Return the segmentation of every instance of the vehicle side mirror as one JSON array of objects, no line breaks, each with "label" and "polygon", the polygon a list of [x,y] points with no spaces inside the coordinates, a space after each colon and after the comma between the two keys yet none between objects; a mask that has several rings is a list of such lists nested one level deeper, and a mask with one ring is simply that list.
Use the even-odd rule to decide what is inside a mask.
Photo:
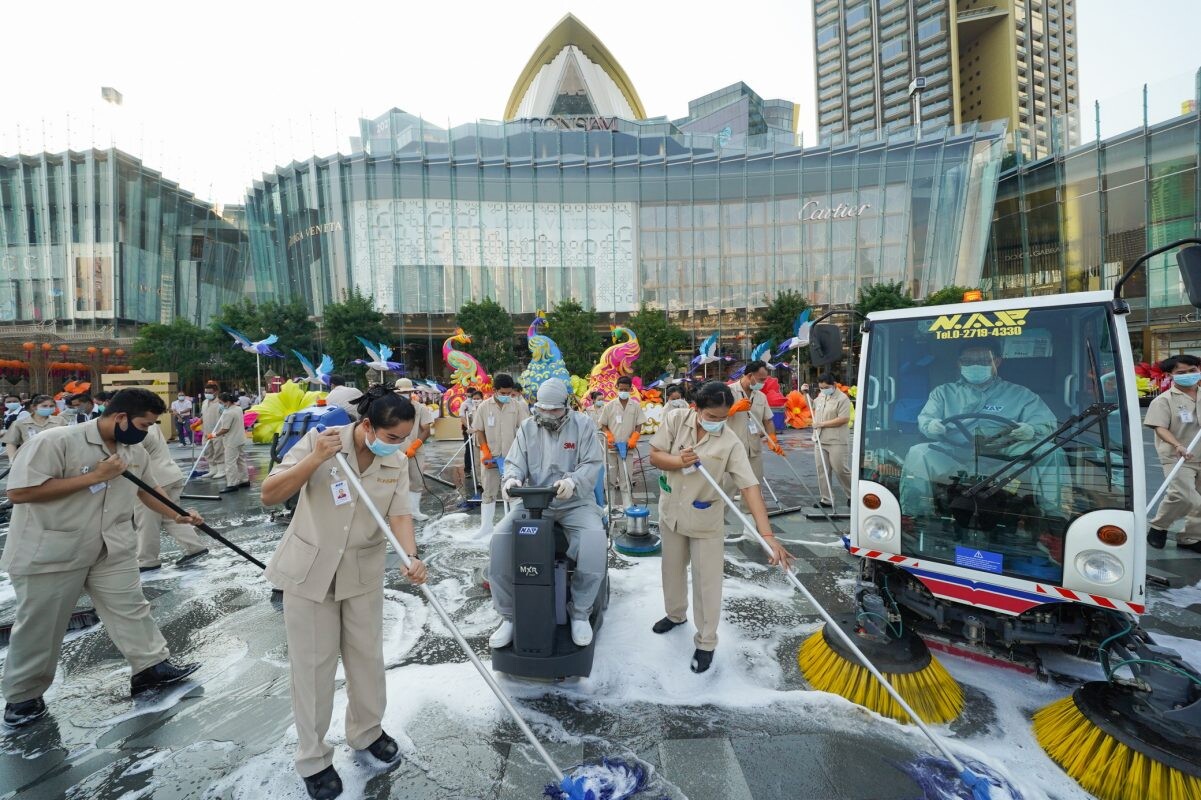
[{"label": "vehicle side mirror", "polygon": [[1201,245],[1192,244],[1182,248],[1177,252],[1176,257],[1181,277],[1191,305],[1201,309]]},{"label": "vehicle side mirror", "polygon": [[809,352],[811,364],[816,367],[826,366],[840,360],[843,356],[843,346],[841,336],[841,330],[837,325],[829,324],[815,324],[810,331]]}]

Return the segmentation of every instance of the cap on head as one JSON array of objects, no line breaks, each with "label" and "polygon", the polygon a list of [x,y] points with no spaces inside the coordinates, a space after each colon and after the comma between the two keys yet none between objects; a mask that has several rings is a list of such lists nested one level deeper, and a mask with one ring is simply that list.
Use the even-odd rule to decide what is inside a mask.
[{"label": "cap on head", "polygon": [[552,378],[542,383],[538,388],[536,408],[551,409],[564,408],[567,404],[568,392],[563,380]]},{"label": "cap on head", "polygon": [[394,391],[401,393],[410,393],[414,391],[414,386],[412,380],[408,378],[399,378],[394,385]]}]

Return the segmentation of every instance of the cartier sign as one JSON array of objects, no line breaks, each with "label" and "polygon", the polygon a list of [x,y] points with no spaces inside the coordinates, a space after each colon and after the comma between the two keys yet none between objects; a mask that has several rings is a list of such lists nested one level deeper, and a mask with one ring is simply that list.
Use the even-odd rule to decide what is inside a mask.
[{"label": "cartier sign", "polygon": [[617,117],[577,116],[551,116],[542,118],[533,118],[526,120],[531,128],[540,129],[578,131],[610,131],[616,129]]},{"label": "cartier sign", "polygon": [[818,200],[809,200],[803,204],[797,217],[803,222],[851,219],[866,215],[872,204],[851,205],[840,203],[833,207],[823,206]]}]

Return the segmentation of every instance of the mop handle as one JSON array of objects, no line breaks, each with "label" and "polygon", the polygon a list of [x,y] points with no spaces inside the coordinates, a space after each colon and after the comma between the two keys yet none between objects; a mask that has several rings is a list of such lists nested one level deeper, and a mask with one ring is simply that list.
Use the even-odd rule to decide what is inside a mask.
[{"label": "mop handle", "polygon": [[456,461],[457,457],[464,449],[466,447],[470,437],[464,440],[463,442],[446,463],[433,477],[440,477],[445,470],[453,463]]},{"label": "mop handle", "polygon": [[[833,630],[847,647],[856,655],[867,670],[880,682],[882,686],[930,740],[944,755],[957,771],[964,772],[964,767],[940,740],[927,727],[921,719],[888,681],[867,658],[841,627],[790,569],[785,567],[784,571],[787,578],[815,608],[827,624],[827,630]],[[699,460],[694,465],[719,495],[729,509],[733,511],[748,532],[752,534],[766,554],[773,556],[774,554],[770,546],[746,516],[732,501]]]},{"label": "mop handle", "polygon": [[194,460],[193,464],[189,473],[183,484],[185,486],[189,483],[193,476],[199,462],[203,457],[211,441],[211,440],[205,437],[201,452]]},{"label": "mop handle", "polygon": [[[1146,513],[1149,515],[1185,462],[1186,457],[1180,457],[1169,472],[1161,486],[1148,504]],[[1201,430],[1199,430],[1185,450],[1193,452],[1201,441]]]},{"label": "mop handle", "polygon": [[[427,584],[423,583],[417,587],[436,612],[455,640],[536,751],[558,780],[562,782],[565,775],[552,759],[541,743],[519,714],[508,697],[487,668],[482,663],[442,605]],[[411,565],[411,560],[400,545],[390,527],[363,487],[356,472],[348,464],[344,454],[337,453],[336,458],[343,471],[374,519],[377,525],[390,542],[406,568]]]}]

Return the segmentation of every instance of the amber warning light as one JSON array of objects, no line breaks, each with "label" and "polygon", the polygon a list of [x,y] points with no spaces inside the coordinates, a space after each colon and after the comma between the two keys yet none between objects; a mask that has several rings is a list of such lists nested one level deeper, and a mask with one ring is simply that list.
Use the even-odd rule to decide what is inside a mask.
[{"label": "amber warning light", "polygon": [[969,290],[964,292],[962,300],[965,302],[978,302],[983,300],[983,294],[981,290]]}]

